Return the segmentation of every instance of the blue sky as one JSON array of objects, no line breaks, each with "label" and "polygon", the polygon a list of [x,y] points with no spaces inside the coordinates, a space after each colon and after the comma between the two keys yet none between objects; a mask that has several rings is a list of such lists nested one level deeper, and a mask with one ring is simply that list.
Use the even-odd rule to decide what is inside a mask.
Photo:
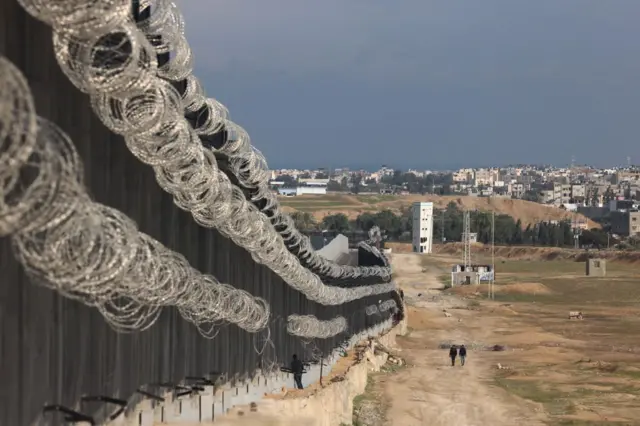
[{"label": "blue sky", "polygon": [[441,168],[516,163],[548,163],[566,166],[574,155],[577,163],[604,165],[624,164],[627,156],[640,165],[640,1],[636,0],[287,0],[191,0],[178,3],[185,16],[187,37],[194,51],[196,72],[210,95],[229,107],[231,119],[249,131],[253,144],[264,153],[271,167],[376,167],[383,163],[397,167]]}]

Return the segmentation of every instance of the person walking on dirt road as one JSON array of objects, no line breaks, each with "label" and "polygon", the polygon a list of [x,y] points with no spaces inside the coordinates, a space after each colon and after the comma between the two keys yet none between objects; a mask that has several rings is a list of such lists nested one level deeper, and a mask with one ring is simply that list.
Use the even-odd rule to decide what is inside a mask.
[{"label": "person walking on dirt road", "polygon": [[449,352],[449,356],[451,360],[451,365],[454,366],[455,366],[455,360],[458,353],[457,348],[455,345],[452,345]]},{"label": "person walking on dirt road", "polygon": [[461,367],[465,365],[466,354],[467,355],[465,346],[463,345],[462,344],[459,350],[459,354],[461,363]]}]

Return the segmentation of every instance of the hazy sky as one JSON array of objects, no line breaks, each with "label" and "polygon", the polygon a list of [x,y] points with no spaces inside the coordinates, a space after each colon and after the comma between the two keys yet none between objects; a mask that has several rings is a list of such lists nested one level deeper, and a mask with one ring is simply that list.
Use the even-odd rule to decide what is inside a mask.
[{"label": "hazy sky", "polygon": [[576,162],[603,165],[624,164],[628,155],[640,165],[640,0],[187,0],[178,2],[185,17],[187,35],[194,52],[196,71],[209,94],[230,108],[231,119],[248,130],[254,145],[264,152],[271,167],[376,167],[383,163],[397,167],[439,168],[514,163],[549,163],[566,166],[574,154]]}]

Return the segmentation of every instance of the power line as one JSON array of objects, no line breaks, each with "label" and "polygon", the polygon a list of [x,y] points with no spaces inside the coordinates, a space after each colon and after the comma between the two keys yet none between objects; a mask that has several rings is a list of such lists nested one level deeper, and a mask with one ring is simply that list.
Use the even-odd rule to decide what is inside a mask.
[{"label": "power line", "polygon": [[467,271],[471,264],[471,246],[470,239],[471,241],[470,230],[470,212],[467,210],[465,210],[464,215],[464,224],[463,237],[464,245],[463,260],[463,264],[465,268],[465,271]]}]

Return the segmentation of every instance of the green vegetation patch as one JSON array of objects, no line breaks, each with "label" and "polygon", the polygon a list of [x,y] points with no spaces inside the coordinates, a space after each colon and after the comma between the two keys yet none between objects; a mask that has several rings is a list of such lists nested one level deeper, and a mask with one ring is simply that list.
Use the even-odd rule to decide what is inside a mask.
[{"label": "green vegetation patch", "polygon": [[577,397],[576,392],[585,393],[589,391],[586,389],[578,390],[568,393],[547,385],[543,387],[540,383],[535,381],[511,379],[503,376],[495,377],[495,384],[508,392],[521,398],[542,404],[547,412],[551,415],[556,416],[569,415],[575,413],[575,407],[571,399]]}]

